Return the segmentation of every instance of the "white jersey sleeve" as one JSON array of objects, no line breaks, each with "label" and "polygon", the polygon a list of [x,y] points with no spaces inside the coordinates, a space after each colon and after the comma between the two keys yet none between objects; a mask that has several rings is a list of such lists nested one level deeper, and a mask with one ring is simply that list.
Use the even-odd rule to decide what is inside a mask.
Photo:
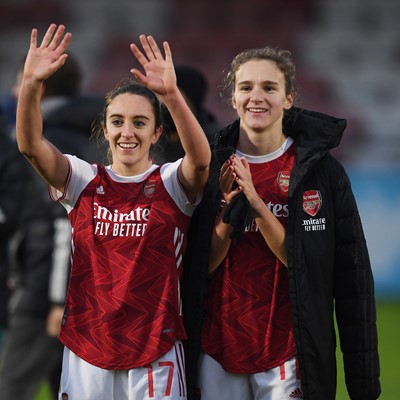
[{"label": "white jersey sleeve", "polygon": [[184,214],[191,216],[194,212],[195,208],[200,202],[202,198],[202,192],[198,195],[194,202],[190,202],[179,180],[178,175],[178,169],[183,159],[179,159],[172,163],[168,163],[161,166],[161,177],[167,191],[177,205]]},{"label": "white jersey sleeve", "polygon": [[68,213],[71,211],[75,204],[81,193],[88,184],[97,174],[97,164],[90,164],[87,162],[74,156],[69,155],[65,155],[70,165],[70,169],[64,192],[62,193],[53,187],[49,188],[51,198],[54,200],[59,201],[66,209]]}]

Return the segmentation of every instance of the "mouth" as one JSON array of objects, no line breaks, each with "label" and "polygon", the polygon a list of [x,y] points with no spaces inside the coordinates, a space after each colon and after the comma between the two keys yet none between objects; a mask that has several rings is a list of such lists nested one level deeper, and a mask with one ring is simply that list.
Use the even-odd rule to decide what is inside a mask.
[{"label": "mouth", "polygon": [[117,143],[118,146],[123,149],[133,149],[137,147],[139,145],[136,143]]},{"label": "mouth", "polygon": [[267,112],[267,109],[263,108],[248,108],[248,112],[255,113],[263,113]]}]

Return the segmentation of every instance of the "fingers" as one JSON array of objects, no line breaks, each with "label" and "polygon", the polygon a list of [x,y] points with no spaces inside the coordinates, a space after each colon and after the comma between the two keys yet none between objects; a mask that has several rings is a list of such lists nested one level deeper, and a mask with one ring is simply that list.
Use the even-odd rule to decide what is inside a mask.
[{"label": "fingers", "polygon": [[146,58],[139,49],[136,44],[132,43],[130,46],[130,48],[136,58],[141,65],[144,66],[148,61]]},{"label": "fingers", "polygon": [[31,37],[30,46],[32,48],[36,48],[37,46],[37,29],[33,28],[35,29],[32,29],[31,33]]},{"label": "fingers", "polygon": [[[139,37],[140,42],[144,51],[145,55],[138,49],[136,45],[134,45],[134,53],[136,57],[137,57],[139,61],[144,59],[147,61],[152,61],[158,59],[164,59],[159,48],[153,37],[154,36],[146,36],[142,34]],[[142,66],[144,64],[141,62]]]},{"label": "fingers", "polygon": [[[154,36],[147,36],[147,43],[150,50],[148,50],[145,46],[144,48],[146,51],[146,55],[148,51],[150,55],[151,54],[153,55],[153,59],[163,59],[162,53],[161,52],[158,46],[153,37]],[[143,46],[143,41],[142,44]]]},{"label": "fingers", "polygon": [[55,50],[58,46],[60,43],[60,41],[65,30],[65,26],[63,25],[59,25],[48,47],[49,47],[49,49]]},{"label": "fingers", "polygon": [[57,27],[56,24],[51,24],[46,32],[46,33],[44,36],[40,47],[48,47],[49,44]]},{"label": "fingers", "polygon": [[[39,48],[47,48],[51,50],[55,50],[62,53],[66,50],[68,46],[72,36],[69,32],[64,35],[65,30],[65,26],[60,24],[57,28],[57,24],[51,24],[45,34],[41,44]],[[31,38],[31,47],[37,48],[37,33],[38,35],[37,29],[32,29]]]},{"label": "fingers", "polygon": [[172,53],[168,42],[166,40],[163,44],[165,55],[165,60],[169,62],[172,62]]},{"label": "fingers", "polygon": [[130,71],[135,78],[140,82],[144,84],[146,84],[148,80],[148,79],[143,73],[136,69],[131,69]]}]

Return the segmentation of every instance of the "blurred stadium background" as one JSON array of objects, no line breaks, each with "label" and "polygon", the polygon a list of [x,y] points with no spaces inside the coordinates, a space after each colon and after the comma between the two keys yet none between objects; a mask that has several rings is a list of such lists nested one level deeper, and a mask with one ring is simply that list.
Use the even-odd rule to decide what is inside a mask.
[{"label": "blurred stadium background", "polygon": [[[80,59],[84,72],[84,92],[102,95],[123,77],[129,76],[129,70],[136,64],[129,50],[129,43],[138,41],[138,35],[142,33],[154,35],[158,41],[168,40],[172,48],[175,64],[185,64],[199,68],[207,78],[209,86],[206,104],[223,125],[234,117],[230,108],[219,97],[224,72],[234,55],[245,48],[269,45],[291,50],[297,66],[297,90],[300,96],[297,105],[345,118],[348,124],[341,146],[334,153],[344,163],[350,175],[364,225],[374,272],[379,310],[378,317],[382,365],[383,399],[397,399],[400,392],[400,380],[394,374],[400,354],[400,346],[394,333],[400,329],[400,58],[400,0],[394,0],[108,0],[0,0],[0,94],[7,93],[13,85],[19,65],[28,48],[30,32],[33,27],[38,27],[40,40],[50,22],[63,23],[73,35],[70,51]],[[338,399],[346,399],[340,383]],[[45,394],[38,397],[45,399]]]}]

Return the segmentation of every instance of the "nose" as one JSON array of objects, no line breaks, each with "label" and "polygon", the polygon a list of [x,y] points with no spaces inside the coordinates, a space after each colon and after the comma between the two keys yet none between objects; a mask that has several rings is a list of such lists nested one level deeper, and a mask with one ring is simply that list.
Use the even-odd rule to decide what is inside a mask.
[{"label": "nose", "polygon": [[261,102],[263,98],[262,95],[262,90],[260,88],[256,87],[254,87],[251,92],[250,100],[256,103]]},{"label": "nose", "polygon": [[122,136],[126,138],[132,138],[134,135],[134,127],[129,124],[124,124],[122,128],[121,135]]}]

